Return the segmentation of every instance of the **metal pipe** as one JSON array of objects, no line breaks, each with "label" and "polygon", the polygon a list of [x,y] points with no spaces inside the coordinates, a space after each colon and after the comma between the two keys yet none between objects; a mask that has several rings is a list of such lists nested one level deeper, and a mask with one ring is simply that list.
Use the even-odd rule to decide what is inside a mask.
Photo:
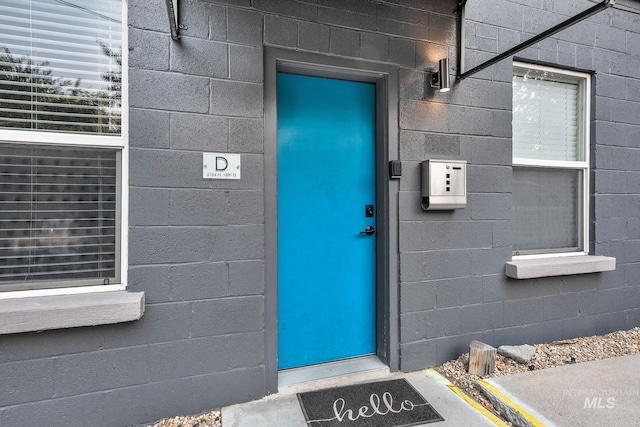
[{"label": "metal pipe", "polygon": [[475,67],[470,70],[458,75],[458,80],[461,80],[486,68],[508,57],[537,43],[542,40],[555,34],[560,31],[573,25],[615,4],[615,0],[605,0],[600,3],[561,23],[528,40],[485,62]]},{"label": "metal pipe", "polygon": [[174,40],[179,40],[180,38],[179,30],[178,7],[178,0],[165,0],[168,16],[169,21],[171,38]]},{"label": "metal pipe", "polygon": [[457,50],[457,56],[458,60],[456,66],[457,69],[456,76],[458,79],[460,77],[461,73],[465,68],[465,50],[466,36],[465,13],[465,5],[467,0],[461,0],[458,7],[453,13],[458,17],[457,21],[458,29],[458,37],[457,41],[458,45]]}]

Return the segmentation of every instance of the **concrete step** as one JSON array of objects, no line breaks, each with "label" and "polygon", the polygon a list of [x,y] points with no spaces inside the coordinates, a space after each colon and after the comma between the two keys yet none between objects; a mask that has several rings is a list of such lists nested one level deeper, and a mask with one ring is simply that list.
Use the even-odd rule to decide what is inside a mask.
[{"label": "concrete step", "polygon": [[297,368],[281,371],[278,376],[279,394],[285,395],[303,392],[364,382],[386,378],[390,375],[390,369],[375,356],[361,357],[306,367]]}]

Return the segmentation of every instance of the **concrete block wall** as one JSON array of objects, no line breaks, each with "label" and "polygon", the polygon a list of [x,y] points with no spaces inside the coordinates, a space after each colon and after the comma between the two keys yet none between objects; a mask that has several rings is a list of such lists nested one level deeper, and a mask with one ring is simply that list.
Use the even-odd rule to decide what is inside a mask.
[{"label": "concrete block wall", "polygon": [[[399,197],[400,352],[403,371],[435,365],[468,350],[469,340],[480,339],[494,345],[528,343],[615,330],[640,325],[640,221],[638,113],[640,106],[640,35],[635,14],[617,10],[603,13],[524,52],[523,57],[598,71],[594,94],[593,173],[593,251],[619,258],[617,271],[602,274],[516,281],[505,277],[503,264],[511,258],[511,62],[507,60],[455,85],[447,95],[425,90],[425,80],[440,58],[449,57],[453,73],[456,67],[455,1],[391,0],[182,0],[180,8],[182,41],[170,40],[164,0],[129,1],[130,194],[129,289],[146,292],[147,308],[141,321],[116,325],[0,336],[0,375],[8,386],[0,388],[0,426],[29,425],[134,425],[177,414],[195,413],[265,395],[263,92],[263,46],[267,45],[398,65],[400,72],[400,159],[404,162]],[[467,59],[469,68],[582,9],[578,1],[499,2],[468,1]],[[429,158],[468,160],[468,208],[449,212],[423,212],[420,207],[419,162]],[[242,181],[202,180],[202,152],[242,153]]]},{"label": "concrete block wall", "polygon": [[[640,186],[632,184],[638,169],[638,93],[640,56],[634,41],[638,40],[638,4],[624,2],[619,9],[609,9],[518,54],[523,59],[595,72],[592,103],[591,178],[592,232],[590,246],[592,253],[617,257],[617,270],[608,273],[517,281],[504,277],[504,262],[510,259],[511,249],[511,89],[511,60],[505,60],[459,83],[446,95],[436,95],[431,101],[447,104],[438,109],[416,99],[409,113],[418,121],[417,109],[425,108],[422,124],[414,124],[405,117],[401,150],[404,160],[418,162],[426,149],[426,156],[450,156],[459,150],[461,158],[469,161],[469,206],[463,211],[438,215],[424,214],[419,211],[416,182],[407,182],[400,197],[402,281],[402,369],[410,370],[437,363],[465,352],[471,339],[479,339],[494,345],[532,343],[630,328],[640,325],[640,291],[638,275],[638,207]],[[592,6],[578,2],[525,2],[504,0],[493,2],[471,2],[467,3],[466,70]],[[454,150],[438,152],[438,144],[421,148],[422,137],[409,130],[412,124],[416,130],[444,132],[442,141],[453,142]],[[428,117],[435,116],[440,123],[434,127]]]},{"label": "concrete block wall", "polygon": [[[408,79],[425,78],[425,69],[453,49],[453,2],[319,1],[268,0],[180,1],[180,22],[185,25],[180,42],[170,40],[165,2],[161,0],[129,1],[129,71],[130,133],[129,290],[146,292],[146,313],[140,321],[126,324],[0,336],[0,373],[6,386],[0,389],[0,425],[117,426],[141,424],[163,417],[200,411],[261,397],[265,394],[264,268],[263,47],[267,45],[398,64]],[[238,181],[203,180],[201,176],[202,152],[242,153],[242,179]]]}]

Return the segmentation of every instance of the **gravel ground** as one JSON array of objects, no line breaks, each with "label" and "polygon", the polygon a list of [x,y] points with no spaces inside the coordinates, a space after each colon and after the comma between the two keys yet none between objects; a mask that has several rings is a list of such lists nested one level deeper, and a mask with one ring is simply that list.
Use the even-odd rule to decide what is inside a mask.
[{"label": "gravel ground", "polygon": [[[497,377],[516,373],[562,366],[566,364],[577,363],[627,355],[640,352],[640,327],[625,331],[618,331],[605,335],[576,338],[534,345],[536,352],[529,362],[525,364],[519,363],[507,357],[497,354],[495,372],[487,377]],[[469,353],[465,353],[457,359],[445,363],[434,368],[440,373],[447,378],[460,389],[500,418],[498,413],[475,385],[475,383],[480,377],[468,374]]]},{"label": "gravel ground", "polygon": [[214,411],[198,416],[181,416],[163,419],[147,427],[217,427],[221,427],[221,420],[220,411]]},{"label": "gravel ground", "polygon": [[[534,345],[536,352],[528,363],[522,364],[504,356],[497,354],[495,372],[488,377],[494,377],[529,371],[561,366],[567,364],[598,360],[632,354],[640,352],[640,327],[625,331],[619,331],[601,336],[594,336],[577,338]],[[446,377],[461,390],[470,396],[496,415],[500,417],[489,402],[475,386],[475,382],[480,378],[467,373],[469,354],[465,353],[457,359],[445,363],[434,368]],[[186,416],[163,419],[147,427],[221,427],[221,417],[219,411],[213,411],[199,416]]]}]

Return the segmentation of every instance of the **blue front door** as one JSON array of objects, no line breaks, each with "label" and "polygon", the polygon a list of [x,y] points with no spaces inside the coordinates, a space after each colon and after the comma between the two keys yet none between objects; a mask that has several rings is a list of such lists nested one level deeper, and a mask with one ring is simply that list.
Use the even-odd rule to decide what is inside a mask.
[{"label": "blue front door", "polygon": [[279,369],[309,365],[375,353],[376,349],[375,184],[375,84],[280,73],[277,78],[278,141],[277,151],[278,173],[278,347]]}]

